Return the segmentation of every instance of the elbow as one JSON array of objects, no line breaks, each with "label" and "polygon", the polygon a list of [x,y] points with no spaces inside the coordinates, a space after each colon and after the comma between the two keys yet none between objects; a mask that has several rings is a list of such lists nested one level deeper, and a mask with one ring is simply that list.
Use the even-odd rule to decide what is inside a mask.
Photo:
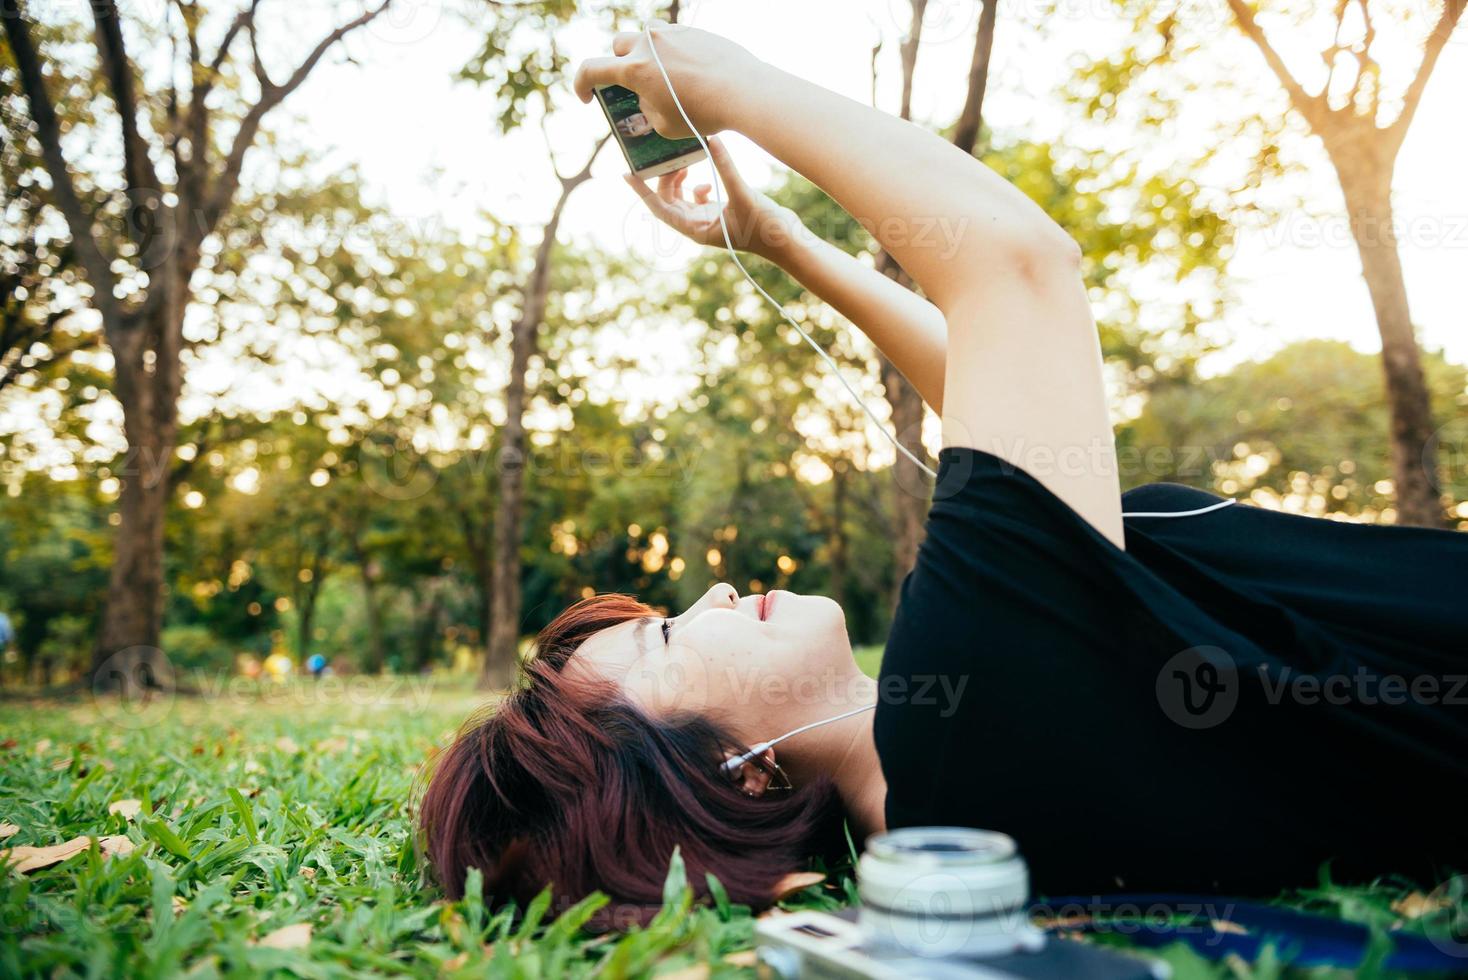
[{"label": "elbow", "polygon": [[1047,285],[1054,283],[1059,278],[1074,278],[1081,274],[1082,251],[1078,243],[1063,229],[1052,221],[1047,221],[1021,235],[1017,235],[1009,247],[1011,267],[1026,281]]}]

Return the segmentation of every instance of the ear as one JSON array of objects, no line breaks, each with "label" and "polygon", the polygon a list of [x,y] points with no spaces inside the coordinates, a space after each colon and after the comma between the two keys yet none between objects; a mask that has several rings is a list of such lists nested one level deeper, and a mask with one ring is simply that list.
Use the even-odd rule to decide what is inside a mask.
[{"label": "ear", "polygon": [[[757,797],[762,796],[770,785],[775,759],[774,748],[768,748],[757,757],[765,763],[763,767],[755,764],[754,760],[746,761],[734,774],[735,783],[746,795]],[[731,754],[730,759],[738,756]]]}]

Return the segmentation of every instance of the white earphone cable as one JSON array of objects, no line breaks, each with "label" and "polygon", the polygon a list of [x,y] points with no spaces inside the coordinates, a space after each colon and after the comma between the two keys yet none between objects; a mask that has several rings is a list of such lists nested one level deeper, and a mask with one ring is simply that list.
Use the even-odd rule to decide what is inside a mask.
[{"label": "white earphone cable", "polygon": [[824,719],[809,723],[773,739],[758,744],[742,755],[730,758],[721,767],[726,771],[731,773],[747,762],[780,742],[815,728],[844,719],[875,708],[877,704],[873,703]]},{"label": "white earphone cable", "polygon": [[[936,479],[936,473],[902,444],[888,427],[870,408],[847,379],[835,361],[802,327],[754,278],[745,267],[733,245],[724,213],[724,200],[721,177],[717,167],[713,167],[713,185],[719,221],[728,253],[739,270],[749,282],[816,352],[867,416],[898,451],[931,478]],[[685,124],[697,139],[712,163],[712,153],[705,138],[693,123],[682,105],[668,73],[659,55],[649,26],[644,28],[649,48],[676,107]]]}]

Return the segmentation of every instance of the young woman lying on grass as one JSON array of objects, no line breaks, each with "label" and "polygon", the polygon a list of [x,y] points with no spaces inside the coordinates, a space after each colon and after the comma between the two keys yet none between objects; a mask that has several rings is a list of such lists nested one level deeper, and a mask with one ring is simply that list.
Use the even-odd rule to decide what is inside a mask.
[{"label": "young woman lying on grass", "polygon": [[[781,877],[842,840],[843,818],[856,839],[899,825],[954,824],[1001,830],[1018,840],[1040,894],[1170,890],[1265,894],[1314,882],[1324,861],[1338,880],[1393,872],[1431,879],[1464,864],[1466,825],[1450,806],[1467,768],[1464,589],[1468,536],[1442,531],[1345,524],[1263,511],[1178,485],[1155,484],[1120,494],[1098,342],[1073,241],[1021,192],[937,135],[772,68],[729,41],[699,30],[661,26],[653,36],[685,107],[701,132],[741,131],[859,216],[928,297],[924,299],[801,229],[798,218],[742,182],[718,140],[711,152],[730,193],[727,215],[738,246],[776,262],[865,331],[943,419],[944,445],[923,547],[905,584],[877,682],[856,669],[840,608],[827,598],[779,592],[745,597],[723,584],[671,619],[626,596],[601,596],[573,605],[543,632],[523,686],[464,730],[436,767],[421,812],[430,858],[447,891],[459,894],[468,868],[480,868],[493,899],[525,899],[549,884],[568,902],[598,888],[613,897],[612,920],[634,922],[653,911],[675,845],[700,888],[711,871],[737,903],[769,905]],[[577,94],[613,83],[633,89],[658,133],[688,136],[641,34],[618,34],[612,55],[580,66]],[[698,242],[723,243],[706,186],[684,197],[682,172],[636,188],[654,214]],[[722,763],[798,727],[876,704],[768,748],[729,772]],[[939,219],[960,233],[953,239],[919,233]]]}]

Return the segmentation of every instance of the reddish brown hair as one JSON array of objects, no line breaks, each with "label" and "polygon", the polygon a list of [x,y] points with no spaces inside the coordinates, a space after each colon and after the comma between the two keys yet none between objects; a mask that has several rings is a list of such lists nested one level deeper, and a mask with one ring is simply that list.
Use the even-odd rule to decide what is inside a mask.
[{"label": "reddish brown hair", "polygon": [[653,615],[653,610],[630,596],[607,593],[573,604],[543,630],[519,687],[481,715],[471,718],[436,763],[423,800],[420,822],[429,860],[448,895],[461,898],[469,868],[481,870],[487,899],[496,905],[511,898],[523,903],[550,884],[561,908],[599,889],[613,899],[596,924],[621,927],[644,922],[657,909],[674,847],[680,848],[694,892],[706,895],[705,871],[715,874],[732,901],[763,909],[774,901],[777,881],[814,854],[839,848],[841,809],[831,782],[823,779],[788,792],[749,797],[718,766],[728,753],[746,749],[712,721],[689,712],[656,719],[626,698],[615,684],[562,668],[584,640],[609,626]]}]

